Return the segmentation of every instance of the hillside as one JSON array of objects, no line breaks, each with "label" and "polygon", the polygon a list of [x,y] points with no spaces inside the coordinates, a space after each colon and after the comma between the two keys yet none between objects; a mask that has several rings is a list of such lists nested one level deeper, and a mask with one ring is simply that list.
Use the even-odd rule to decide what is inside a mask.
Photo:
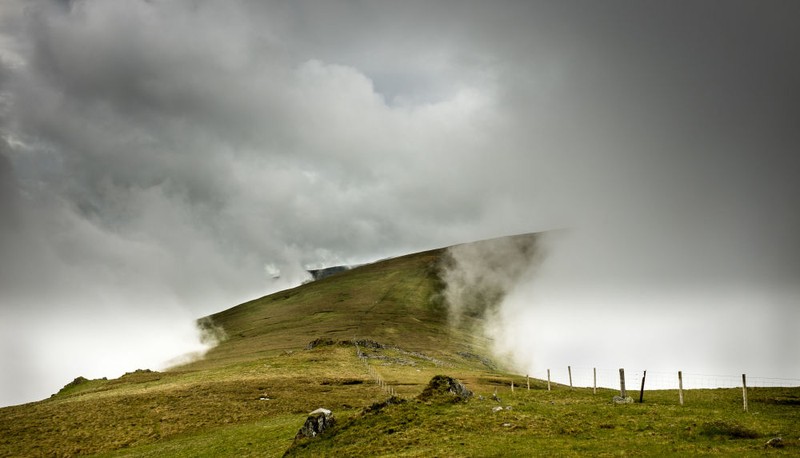
[{"label": "hillside", "polygon": [[476,341],[475,335],[452,328],[447,323],[447,311],[441,296],[442,285],[438,274],[439,264],[444,250],[439,249],[413,254],[366,265],[249,302],[211,316],[201,322],[209,326],[218,326],[224,330],[226,339],[207,354],[203,361],[185,367],[189,369],[219,367],[235,362],[252,360],[306,347],[309,342],[317,338],[327,338],[338,342],[356,339],[367,339],[413,351],[429,351],[448,354],[469,349]]},{"label": "hillside", "polygon": [[[771,452],[797,453],[800,434],[800,389],[753,389],[750,413],[741,412],[740,390],[694,390],[687,406],[676,406],[676,394],[670,390],[648,393],[648,403],[617,406],[611,403],[612,390],[571,389],[556,385],[548,392],[545,382],[527,379],[497,367],[480,332],[481,314],[472,310],[452,325],[444,299],[443,269],[450,263],[446,248],[408,255],[354,268],[298,287],[251,301],[200,320],[209,334],[224,338],[202,359],[161,373],[141,369],[114,380],[75,380],[48,400],[0,409],[0,456],[260,456],[305,455],[502,456],[609,454],[762,454],[767,438],[783,435],[785,447]],[[475,395],[465,403],[418,396],[437,373],[460,379]],[[294,442],[294,437],[309,412],[320,407],[331,409],[338,421],[332,431],[316,439]],[[506,239],[512,247],[535,248],[535,234]]]}]

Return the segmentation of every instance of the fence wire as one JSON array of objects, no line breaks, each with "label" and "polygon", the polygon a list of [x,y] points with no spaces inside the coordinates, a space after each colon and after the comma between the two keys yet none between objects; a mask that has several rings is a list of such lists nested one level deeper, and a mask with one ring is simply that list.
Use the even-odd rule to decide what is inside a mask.
[{"label": "fence wire", "polygon": [[[620,389],[620,376],[619,369],[598,368],[575,366],[566,366],[550,369],[550,382],[570,386],[570,368],[573,387],[595,387],[594,376],[596,370],[596,387],[602,388]],[[703,374],[682,372],[683,389],[705,389],[742,387],[742,375],[723,375]],[[653,371],[647,370],[646,374],[645,389],[679,389],[678,371],[670,372]],[[800,379],[764,377],[746,374],[747,387],[800,387]],[[625,368],[625,385],[628,390],[636,390],[640,388],[644,370],[636,370]],[[543,380],[547,380],[547,370],[542,370],[527,375]]]}]

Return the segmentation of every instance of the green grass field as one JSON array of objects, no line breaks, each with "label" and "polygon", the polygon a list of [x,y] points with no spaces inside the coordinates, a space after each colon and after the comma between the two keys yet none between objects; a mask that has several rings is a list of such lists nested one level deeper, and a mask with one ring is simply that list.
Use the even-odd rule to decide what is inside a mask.
[{"label": "green grass field", "polygon": [[[364,266],[234,307],[202,321],[228,336],[203,359],[165,372],[136,371],[114,380],[78,380],[44,401],[0,409],[0,456],[281,456],[288,451],[291,456],[446,456],[639,455],[648,456],[800,454],[800,388],[751,388],[749,413],[741,411],[741,389],[692,390],[681,407],[675,390],[647,391],[644,404],[613,405],[613,390],[572,389],[557,384],[548,392],[545,382],[531,380],[531,390],[524,389],[526,378],[498,369],[487,353],[488,342],[472,331],[479,323],[475,317],[462,320],[457,328],[449,326],[438,273],[444,250],[433,250]],[[476,395],[466,403],[438,403],[416,399],[433,375],[446,374],[464,382]],[[331,409],[338,420],[333,430],[321,437],[292,443],[308,412],[320,407]],[[391,390],[406,402],[367,412],[367,407],[387,400]],[[764,444],[773,437],[783,437],[783,448],[764,448]],[[378,342],[381,348],[363,343],[357,349],[354,340]],[[322,344],[309,349],[307,344],[316,340]],[[503,402],[490,399],[495,390]],[[387,386],[378,386],[377,377]]]}]

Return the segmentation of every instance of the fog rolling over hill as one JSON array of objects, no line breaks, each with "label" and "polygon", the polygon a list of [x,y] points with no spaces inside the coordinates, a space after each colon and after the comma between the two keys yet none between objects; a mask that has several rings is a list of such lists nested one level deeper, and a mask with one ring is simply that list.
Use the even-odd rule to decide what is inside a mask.
[{"label": "fog rolling over hill", "polygon": [[[788,363],[798,355],[800,339],[790,323],[800,316],[800,291],[785,280],[783,271],[725,262],[720,246],[704,237],[683,239],[685,246],[656,243],[658,232],[643,236],[640,228],[611,233],[598,224],[595,231],[572,229],[546,232],[533,237],[508,237],[449,247],[443,266],[444,296],[451,312],[451,321],[456,323],[467,315],[483,318],[481,334],[491,339],[493,354],[521,373],[545,375],[547,369],[572,367],[615,369],[619,367],[672,374],[680,370],[696,374],[725,375],[731,384],[740,373],[800,381],[800,368]],[[671,378],[661,382],[663,387],[673,387],[675,381]],[[702,386],[713,387],[713,379]],[[737,247],[730,254],[738,257]]]},{"label": "fog rolling over hill", "polygon": [[291,350],[320,335],[335,340],[369,339],[413,350],[471,351],[474,345],[486,358],[491,356],[496,321],[505,297],[538,259],[540,234],[522,234],[474,242],[399,257],[336,272],[310,283],[235,307],[200,320],[212,333],[219,327],[227,337],[196,364],[202,366],[227,354],[242,355],[236,348],[254,349],[261,339]]},{"label": "fog rolling over hill", "polygon": [[[716,267],[717,260],[697,260],[692,266],[684,253],[677,252],[670,256],[643,246],[640,253],[631,256],[620,247],[621,238],[570,230],[493,238],[410,256],[429,256],[426,280],[418,279],[419,272],[404,280],[397,271],[389,275],[398,282],[380,299],[376,299],[369,313],[387,313],[385,328],[375,323],[361,325],[341,303],[367,301],[346,270],[314,283],[353,287],[352,291],[338,293],[341,298],[317,311],[314,307],[298,308],[296,314],[309,313],[309,320],[327,322],[335,317],[350,316],[350,321],[325,332],[335,339],[370,336],[396,344],[414,346],[420,331],[408,325],[434,316],[454,332],[475,337],[487,355],[515,372],[543,377],[547,369],[572,367],[614,369],[627,366],[630,370],[672,373],[712,374],[734,378],[745,371],[753,376],[800,380],[800,371],[788,362],[796,352],[798,338],[787,323],[774,322],[774,317],[792,313],[789,305],[798,298],[782,286],[770,291],[772,284],[759,277],[743,278],[737,269],[719,268],[714,274],[720,280],[708,284],[698,270]],[[243,306],[209,317],[214,324],[223,319],[225,329],[250,307]],[[434,309],[408,305],[400,292],[418,280],[417,291],[404,293],[415,301],[431,301]],[[356,272],[387,269],[397,259],[361,266]],[[597,242],[585,239],[597,236],[607,245],[602,249],[593,249]],[[285,292],[287,299],[295,297],[292,292]],[[287,334],[287,343],[297,339]],[[671,378],[664,387],[674,387]]]},{"label": "fog rolling over hill", "polygon": [[[468,313],[450,306],[447,297],[451,293],[444,278],[458,270],[450,249],[442,248],[394,258],[339,271],[318,280],[231,308],[200,320],[201,326],[222,330],[226,337],[202,359],[192,364],[202,367],[230,358],[253,357],[262,351],[289,350],[303,347],[312,340],[321,337],[344,341],[365,339],[398,346],[407,350],[468,351],[476,344],[482,353],[489,350],[481,333],[489,309],[497,304],[503,291],[497,291],[489,298],[479,297],[473,311]],[[531,234],[513,237],[509,240],[526,240],[525,245],[532,244],[537,236]],[[493,240],[475,244],[498,243]],[[464,248],[455,247],[455,252]]]}]

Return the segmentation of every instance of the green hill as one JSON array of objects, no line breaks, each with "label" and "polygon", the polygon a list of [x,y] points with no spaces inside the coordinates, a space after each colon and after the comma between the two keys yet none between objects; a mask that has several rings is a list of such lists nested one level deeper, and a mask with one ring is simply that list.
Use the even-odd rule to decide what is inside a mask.
[{"label": "green hill", "polygon": [[[369,264],[243,304],[200,320],[209,336],[223,338],[203,359],[163,372],[139,370],[114,380],[87,380],[79,377],[48,400],[0,409],[0,456],[257,456],[308,455],[337,456],[391,455],[408,456],[504,456],[609,454],[762,454],[766,440],[782,435],[784,447],[769,452],[797,454],[800,435],[800,389],[754,389],[750,394],[750,413],[741,412],[741,390],[693,390],[686,406],[676,405],[677,394],[670,390],[649,392],[647,403],[616,406],[611,402],[612,390],[571,389],[556,385],[548,392],[545,382],[527,379],[497,367],[479,330],[483,315],[473,309],[454,324],[448,317],[441,271],[450,261],[444,248]],[[476,394],[466,402],[449,402],[447,396],[419,396],[437,373],[455,377]],[[293,441],[309,412],[320,407],[332,410],[337,420],[333,429],[318,438]],[[506,239],[524,250],[535,246],[535,234]]]}]

